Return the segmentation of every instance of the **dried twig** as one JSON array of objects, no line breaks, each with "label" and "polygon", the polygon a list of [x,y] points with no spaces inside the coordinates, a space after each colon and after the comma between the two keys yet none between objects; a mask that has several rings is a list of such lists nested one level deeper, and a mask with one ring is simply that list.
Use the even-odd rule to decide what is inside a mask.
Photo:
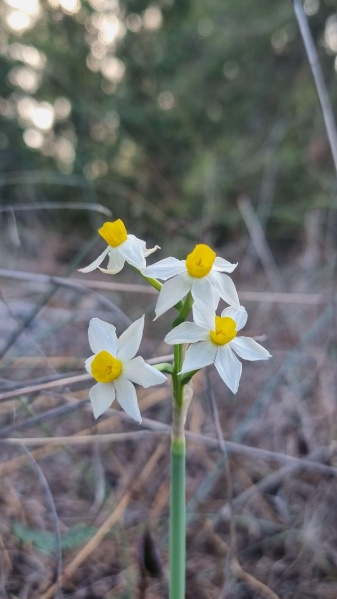
[{"label": "dried twig", "polygon": [[[41,452],[41,457],[49,456],[49,451],[54,452],[57,447],[81,444],[109,443],[135,439],[148,435],[155,431],[159,434],[170,435],[170,426],[144,418],[142,423],[151,430],[145,430],[121,433],[91,434],[93,429],[97,430],[102,426],[108,426],[110,419],[98,424],[91,428],[71,436],[55,437],[5,438],[0,440],[0,444],[19,445],[24,444],[28,446],[47,444],[35,452]],[[241,455],[256,459],[262,459],[276,463],[289,465],[295,468],[312,471],[316,471],[329,476],[337,476],[337,468],[320,462],[330,459],[337,451],[337,443],[332,443],[328,448],[320,448],[311,455],[312,459],[304,458],[299,458],[285,454],[238,443],[224,440],[227,451],[234,454]],[[218,448],[219,440],[205,435],[186,432],[186,436],[192,441],[203,444],[214,449]],[[12,471],[11,462],[13,463],[13,469],[21,467],[26,463],[21,456],[0,464],[0,475]],[[123,417],[121,412],[115,411],[116,415]],[[38,459],[34,453],[34,458]]]},{"label": "dried twig", "polygon": [[318,95],[322,111],[325,125],[329,141],[336,172],[337,172],[337,137],[336,124],[328,92],[326,87],[314,42],[311,34],[306,15],[303,8],[301,0],[294,0],[294,9],[305,48],[313,77],[314,79]]},{"label": "dried twig", "polygon": [[250,235],[257,254],[265,271],[266,276],[273,291],[278,293],[283,291],[282,278],[269,247],[266,241],[264,232],[251,204],[249,198],[241,196],[238,200],[238,205],[239,209]]},{"label": "dried twig", "polygon": [[111,210],[100,204],[81,202],[64,202],[56,201],[54,202],[43,202],[19,204],[3,204],[0,208],[0,212],[12,212],[42,210],[62,210],[66,209],[75,210],[84,210],[97,212],[109,217],[112,216]]},{"label": "dried twig", "polygon": [[[15,280],[30,281],[43,284],[53,284],[73,288],[78,287],[82,289],[88,288],[93,289],[111,291],[121,291],[139,294],[159,295],[156,289],[148,285],[118,283],[107,281],[102,281],[91,279],[84,279],[59,277],[35,273],[31,273],[4,269],[0,269],[0,277],[9,278]],[[322,294],[310,294],[277,292],[243,291],[238,291],[241,298],[246,301],[278,303],[284,303],[288,304],[298,303],[302,305],[317,305],[327,303],[327,298]]]}]

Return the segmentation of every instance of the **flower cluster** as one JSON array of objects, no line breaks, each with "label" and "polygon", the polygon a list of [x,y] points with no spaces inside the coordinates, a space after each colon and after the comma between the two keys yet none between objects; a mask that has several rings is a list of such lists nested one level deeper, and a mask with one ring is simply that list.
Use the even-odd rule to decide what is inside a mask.
[{"label": "flower cluster", "polygon": [[[238,358],[251,361],[269,359],[270,353],[250,337],[236,335],[247,322],[247,312],[240,302],[234,283],[227,273],[232,273],[237,266],[220,257],[206,244],[197,244],[184,261],[169,257],[147,267],[145,258],[159,248],[146,249],[145,242],[128,233],[123,222],[119,220],[103,224],[98,232],[109,245],[92,264],[80,270],[86,273],[98,268],[104,273],[115,274],[121,270],[126,262],[137,269],[150,282],[158,278],[164,281],[160,290],[155,310],[157,318],[174,306],[179,309],[182,321],[166,335],[165,340],[168,344],[189,344],[179,375],[190,374],[213,363],[220,376],[233,393],[237,392],[243,366]],[[135,357],[141,342],[144,324],[144,316],[135,322],[117,339],[115,327],[96,318],[90,320],[89,333],[89,343],[94,354],[86,362],[86,369],[98,383],[89,391],[95,418],[104,412],[116,398],[124,410],[136,421],[141,421],[134,383],[147,387],[162,383],[167,379],[160,371],[149,365],[140,357]],[[228,304],[219,317],[216,313],[221,298]],[[108,254],[109,260],[107,270],[99,267]],[[185,320],[192,305],[193,322]],[[155,280],[156,287],[161,285]]]}]

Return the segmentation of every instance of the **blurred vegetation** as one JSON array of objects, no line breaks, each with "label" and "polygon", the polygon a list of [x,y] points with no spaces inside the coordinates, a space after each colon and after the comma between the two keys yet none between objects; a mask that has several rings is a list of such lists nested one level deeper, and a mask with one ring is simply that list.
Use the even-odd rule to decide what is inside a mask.
[{"label": "blurred vegetation", "polygon": [[[243,194],[251,198],[271,239],[281,241],[292,238],[300,231],[305,210],[330,206],[334,180],[334,173],[316,93],[295,19],[291,2],[262,0],[255,2],[209,0],[206,4],[192,0],[160,0],[156,3],[140,0],[5,0],[1,3],[0,74],[3,83],[0,98],[0,136],[1,200],[3,204],[32,203],[49,200],[99,202],[112,209],[114,216],[138,221],[133,230],[158,237],[158,224],[166,234],[182,232],[192,238],[203,229],[209,232],[215,244],[228,235],[235,236],[241,225],[236,199]],[[318,48],[331,99],[336,101],[337,0],[305,0],[304,5]]]}]

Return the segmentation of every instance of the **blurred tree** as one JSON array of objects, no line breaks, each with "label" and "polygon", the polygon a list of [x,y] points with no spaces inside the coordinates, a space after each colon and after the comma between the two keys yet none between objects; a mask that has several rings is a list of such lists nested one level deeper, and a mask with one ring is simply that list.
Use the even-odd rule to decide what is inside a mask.
[{"label": "blurred tree", "polygon": [[[0,6],[2,28],[0,34],[0,75],[3,83],[0,100],[0,161],[3,202],[34,201],[43,198],[100,201],[126,220],[137,217],[137,230],[157,234],[158,223],[167,234],[176,228],[193,239],[205,228],[215,244],[240,225],[235,201],[242,192],[251,197],[273,237],[280,238],[301,226],[304,210],[311,206],[328,206],[334,176],[316,95],[290,2],[261,0],[247,4],[236,0],[200,2],[193,0],[160,0],[156,3],[138,0],[5,0]],[[337,51],[336,0],[305,0],[304,4],[320,53],[323,68],[332,97],[336,98],[334,61]]]}]

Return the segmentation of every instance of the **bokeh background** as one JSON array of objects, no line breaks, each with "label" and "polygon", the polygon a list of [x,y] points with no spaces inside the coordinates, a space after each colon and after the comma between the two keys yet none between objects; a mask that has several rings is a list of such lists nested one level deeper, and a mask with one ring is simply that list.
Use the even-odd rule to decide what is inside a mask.
[{"label": "bokeh background", "polygon": [[[333,599],[337,596],[336,459],[336,174],[312,76],[291,1],[185,0],[1,0],[0,5],[0,371],[0,507],[0,595],[6,599],[51,597],[160,599],[167,596],[170,387],[138,392],[144,421],[141,430],[115,406],[95,424],[88,399],[90,381],[84,378],[83,362],[88,355],[87,324],[93,315],[113,323],[121,333],[131,320],[147,314],[142,354],[149,359],[172,351],[161,341],[170,327],[171,313],[152,323],[156,295],[128,267],[114,279],[98,272],[81,276],[76,269],[87,264],[105,248],[96,231],[105,220],[122,218],[131,232],[162,248],[149,261],[172,255],[183,259],[196,243],[205,242],[232,262],[240,262],[232,277],[250,316],[246,332],[264,344],[274,356],[268,363],[245,363],[239,393],[235,398],[211,369],[195,376],[195,393],[187,424],[189,432],[188,463],[187,599],[295,599]],[[337,0],[303,0],[303,8],[313,36],[333,109],[337,98]],[[147,561],[155,551],[161,553],[161,563]],[[236,443],[224,451],[220,437]]]}]

